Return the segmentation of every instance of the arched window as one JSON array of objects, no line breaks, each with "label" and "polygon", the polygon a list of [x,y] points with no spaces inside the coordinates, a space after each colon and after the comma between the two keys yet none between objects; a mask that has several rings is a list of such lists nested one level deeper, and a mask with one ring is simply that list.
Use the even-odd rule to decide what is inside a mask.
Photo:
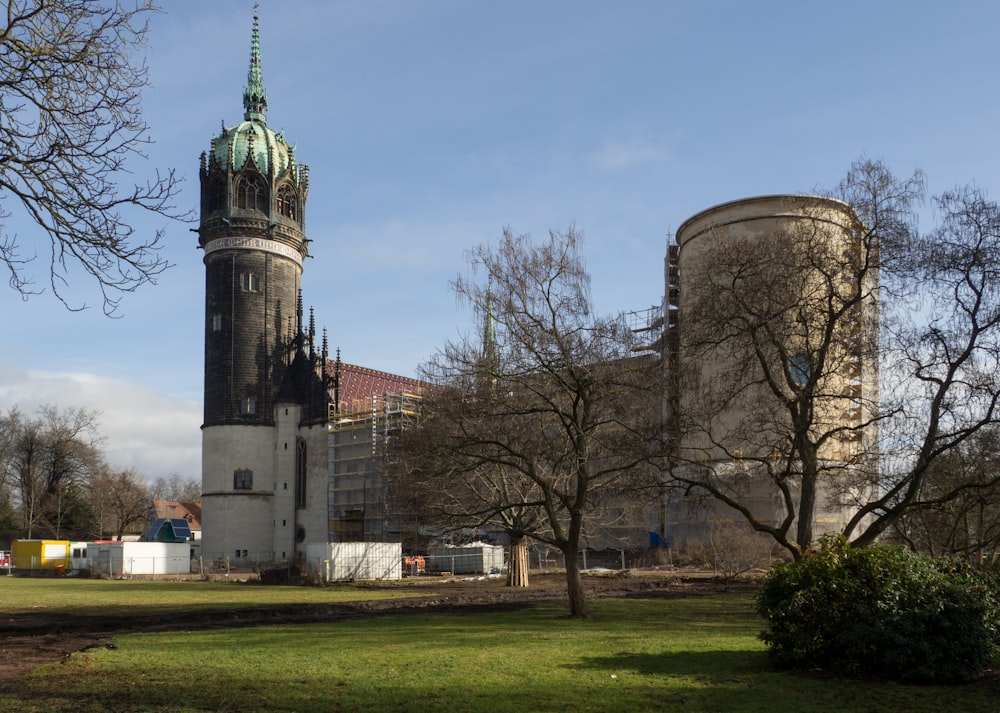
[{"label": "arched window", "polygon": [[256,175],[242,176],[238,179],[236,186],[236,208],[254,209],[264,212],[268,211],[267,198],[267,191],[266,186],[262,177]]},{"label": "arched window", "polygon": [[295,192],[290,185],[286,184],[280,187],[277,193],[276,200],[276,208],[278,213],[283,216],[293,220],[297,220],[297,198]]}]

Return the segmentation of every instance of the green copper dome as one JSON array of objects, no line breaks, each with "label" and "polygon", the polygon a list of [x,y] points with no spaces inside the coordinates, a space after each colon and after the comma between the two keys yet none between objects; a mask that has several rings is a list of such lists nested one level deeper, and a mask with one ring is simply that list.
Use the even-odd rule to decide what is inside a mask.
[{"label": "green copper dome", "polygon": [[249,159],[265,175],[269,175],[273,164],[274,175],[279,176],[291,167],[295,167],[294,148],[289,146],[283,134],[274,132],[261,121],[251,119],[229,128],[224,127],[221,134],[213,141],[213,158],[219,166],[237,172],[245,168]]},{"label": "green copper dome", "polygon": [[264,86],[261,67],[258,18],[255,14],[253,24],[250,64],[246,86],[243,91],[244,121],[233,127],[223,127],[220,135],[213,140],[211,156],[215,163],[224,170],[242,171],[250,161],[262,174],[279,176],[290,169],[298,173],[293,147],[289,145],[282,132],[278,134],[266,126],[267,93]]}]

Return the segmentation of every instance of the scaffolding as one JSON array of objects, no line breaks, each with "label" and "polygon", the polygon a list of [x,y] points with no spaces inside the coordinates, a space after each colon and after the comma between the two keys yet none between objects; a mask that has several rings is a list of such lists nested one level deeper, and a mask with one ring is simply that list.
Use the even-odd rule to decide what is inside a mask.
[{"label": "scaffolding", "polygon": [[678,264],[679,250],[677,245],[668,245],[668,252],[666,268],[666,291],[662,303],[645,309],[628,312],[624,314],[626,326],[635,336],[637,344],[631,350],[637,353],[651,352],[664,356],[672,350],[672,342],[676,340],[676,335],[679,301],[679,271]]},{"label": "scaffolding", "polygon": [[331,542],[397,542],[400,537],[398,519],[389,496],[388,468],[392,454],[391,443],[417,416],[420,398],[417,394],[403,392],[371,396],[367,408],[330,414],[328,441],[329,455],[328,500],[328,534]]},{"label": "scaffolding", "polygon": [[633,334],[642,335],[639,346],[633,347],[633,351],[648,351],[656,349],[662,333],[664,323],[662,306],[654,305],[646,309],[633,311],[625,313],[625,319],[627,327]]}]

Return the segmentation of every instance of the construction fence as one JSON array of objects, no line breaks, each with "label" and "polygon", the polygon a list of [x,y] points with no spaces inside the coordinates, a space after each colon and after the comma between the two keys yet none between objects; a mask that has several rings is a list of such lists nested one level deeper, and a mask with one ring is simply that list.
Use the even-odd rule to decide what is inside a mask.
[{"label": "construction fence", "polygon": [[[578,564],[582,570],[602,569],[620,571],[635,567],[644,566],[645,553],[622,549],[589,550],[585,549],[579,551],[577,555]],[[561,570],[565,570],[565,557],[561,551],[552,547],[540,546],[529,547],[529,570],[541,572]]]},{"label": "construction fence", "polygon": [[[51,576],[93,576],[113,578],[128,578],[138,576],[182,576],[256,578],[274,583],[329,582],[394,580],[407,576],[498,576],[506,573],[509,552],[499,545],[435,548],[425,555],[403,556],[400,543],[325,543],[308,546],[305,556],[294,559],[277,559],[271,552],[245,556],[191,557],[187,555],[157,556],[129,556],[127,552],[90,550],[87,559],[72,558],[57,567],[39,557],[23,557],[20,566],[0,567],[0,575],[11,574]],[[606,569],[615,571],[644,566],[641,553],[624,550],[582,550],[577,557],[582,570]],[[565,571],[565,558],[558,549],[537,545],[529,549],[529,570],[539,573]]]},{"label": "construction fence", "polygon": [[477,543],[464,546],[455,546],[431,549],[425,559],[426,572],[430,574],[439,574],[448,573],[458,575],[498,575],[505,569],[505,553],[503,546]]},{"label": "construction fence", "polygon": [[69,560],[68,564],[53,564],[39,557],[33,556],[20,558],[17,565],[6,567],[0,567],[0,574],[27,576],[87,576],[117,578],[125,578],[142,575],[186,575],[192,573],[192,561],[189,555],[181,556],[164,556],[118,557],[108,556]]},{"label": "construction fence", "polygon": [[135,576],[154,575],[184,575],[191,574],[192,561],[189,555],[184,556],[110,557],[91,558],[88,570],[91,576],[102,576],[112,578],[127,578]]}]

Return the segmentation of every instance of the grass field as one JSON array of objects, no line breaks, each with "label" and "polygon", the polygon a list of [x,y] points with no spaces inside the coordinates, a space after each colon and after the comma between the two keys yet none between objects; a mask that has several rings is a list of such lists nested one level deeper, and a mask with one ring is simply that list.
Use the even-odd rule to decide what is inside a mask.
[{"label": "grass field", "polygon": [[[768,671],[765,649],[756,637],[761,625],[748,595],[673,599],[614,599],[594,601],[594,621],[582,622],[566,618],[564,606],[546,604],[508,612],[392,614],[334,623],[124,635],[115,638],[115,648],[79,652],[63,663],[50,665],[15,683],[0,699],[1,712],[188,711],[282,711],[303,713],[339,711],[512,711],[716,711],[783,713],[931,712],[996,713],[1000,710],[1000,687],[995,679],[963,687],[925,687],[827,679],[818,674],[794,675]],[[222,596],[229,606],[259,606],[274,601],[289,602],[375,594],[366,590],[244,587],[191,583],[65,582],[18,580],[33,592],[34,601],[14,598],[0,581],[0,599],[15,613],[43,606],[98,605],[143,608],[170,599],[205,607],[202,586],[216,609]]]},{"label": "grass field", "polygon": [[387,588],[371,588],[350,585],[323,587],[246,586],[224,582],[135,580],[113,581],[99,579],[7,577],[0,576],[0,611],[7,615],[44,612],[94,616],[110,613],[121,615],[165,614],[184,611],[243,609],[290,604],[317,604],[414,596],[414,592]]}]

